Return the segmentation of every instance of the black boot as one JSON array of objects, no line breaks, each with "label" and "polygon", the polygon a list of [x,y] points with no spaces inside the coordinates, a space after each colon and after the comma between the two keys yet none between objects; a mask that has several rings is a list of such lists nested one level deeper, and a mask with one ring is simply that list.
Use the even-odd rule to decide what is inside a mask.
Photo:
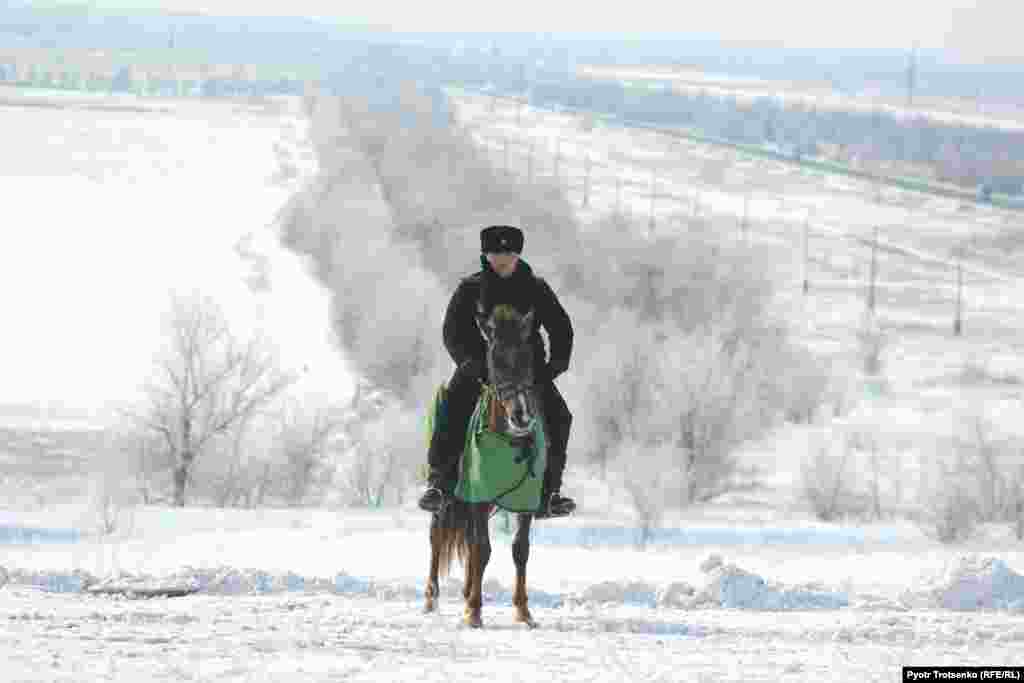
[{"label": "black boot", "polygon": [[449,502],[453,494],[455,486],[455,482],[453,477],[444,474],[436,475],[432,474],[427,484],[427,488],[418,501],[418,505],[422,510],[433,513],[441,511]]},{"label": "black boot", "polygon": [[447,502],[447,497],[441,489],[431,486],[424,493],[420,498],[417,505],[423,510],[428,512],[435,513],[441,511]]},{"label": "black boot", "polygon": [[453,497],[459,475],[459,462],[469,421],[480,393],[480,379],[460,369],[456,372],[448,386],[445,419],[435,427],[428,450],[427,461],[430,468],[428,487],[418,502],[419,508],[434,513],[439,512]]},{"label": "black boot", "polygon": [[548,503],[549,513],[551,517],[558,517],[571,515],[575,511],[576,507],[575,501],[562,495],[558,491],[554,491],[550,497]]},{"label": "black boot", "polygon": [[433,513],[440,512],[447,503],[451,493],[454,489],[454,485],[451,481],[449,460],[448,455],[451,451],[445,431],[436,431],[432,437],[428,452],[428,461],[429,473],[427,479],[427,488],[418,500],[418,505],[422,510]]},{"label": "black boot", "polygon": [[576,508],[576,503],[571,499],[561,495],[558,490],[554,490],[550,494],[542,493],[541,503],[538,512],[533,516],[537,519],[544,519],[568,516],[572,514]]}]

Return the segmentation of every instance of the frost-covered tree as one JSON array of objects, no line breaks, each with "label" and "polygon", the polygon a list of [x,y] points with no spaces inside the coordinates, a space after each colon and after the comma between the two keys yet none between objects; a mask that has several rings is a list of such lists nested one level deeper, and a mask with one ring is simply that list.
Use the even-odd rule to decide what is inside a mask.
[{"label": "frost-covered tree", "polygon": [[293,401],[283,409],[279,418],[278,431],[271,448],[277,467],[282,499],[290,505],[301,505],[310,495],[318,484],[329,484],[330,478],[327,463],[327,449],[330,439],[343,427],[343,419],[325,410],[310,412]]},{"label": "frost-covered tree", "polygon": [[[283,220],[285,245],[311,258],[318,277],[332,293],[334,328],[359,374],[400,400],[403,408],[422,416],[436,384],[452,370],[439,331],[447,301],[459,277],[477,268],[479,228],[496,222],[521,224],[528,234],[524,258],[549,281],[570,314],[577,332],[571,368],[558,382],[575,417],[572,453],[583,452],[606,473],[615,471],[623,443],[670,444],[677,472],[675,497],[682,503],[708,499],[737,484],[738,474],[731,458],[737,444],[789,415],[809,416],[826,385],[811,355],[791,345],[783,328],[772,324],[767,313],[773,295],[770,274],[749,268],[761,258],[752,247],[740,247],[725,239],[714,219],[697,220],[688,215],[668,218],[680,230],[652,240],[646,227],[617,214],[582,226],[560,180],[543,180],[493,162],[466,125],[437,126],[413,91],[397,92],[398,112],[381,112],[353,99],[318,100],[313,125],[321,169],[319,180],[294,198]],[[421,460],[424,445],[415,438]],[[570,466],[583,462],[570,455]]]},{"label": "frost-covered tree", "polygon": [[201,295],[174,297],[166,321],[167,345],[156,364],[153,377],[145,386],[146,401],[130,415],[138,425],[162,438],[173,461],[173,505],[184,506],[187,485],[196,462],[211,450],[216,439],[220,438],[264,408],[292,383],[294,377],[281,371],[265,342],[257,337],[243,343],[233,335],[219,307],[210,299]]}]

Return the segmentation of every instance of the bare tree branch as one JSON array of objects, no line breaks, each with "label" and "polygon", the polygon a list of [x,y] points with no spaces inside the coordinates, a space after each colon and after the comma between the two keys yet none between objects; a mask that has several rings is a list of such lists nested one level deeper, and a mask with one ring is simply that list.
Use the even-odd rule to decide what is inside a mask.
[{"label": "bare tree branch", "polygon": [[240,346],[231,333],[221,311],[210,299],[196,295],[186,299],[173,298],[167,323],[170,346],[165,356],[157,361],[153,380],[146,388],[147,404],[132,418],[139,426],[164,438],[171,450],[175,464],[175,505],[184,505],[186,483],[190,480],[195,463],[209,448],[212,440],[246,424],[255,415],[281,394],[296,378],[280,371],[264,340],[256,338]]}]

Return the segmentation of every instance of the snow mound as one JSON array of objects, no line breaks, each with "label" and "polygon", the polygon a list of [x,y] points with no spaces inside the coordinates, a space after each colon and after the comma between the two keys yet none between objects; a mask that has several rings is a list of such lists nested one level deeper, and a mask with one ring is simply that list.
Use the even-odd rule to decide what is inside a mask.
[{"label": "snow mound", "polygon": [[28,571],[16,569],[11,569],[7,575],[7,581],[12,585],[23,585],[47,592],[64,593],[76,593],[81,592],[97,582],[96,578],[86,572],[78,570],[72,572],[64,571]]},{"label": "snow mound", "polygon": [[672,582],[660,588],[657,595],[656,600],[659,607],[679,608],[688,608],[694,601],[696,593],[696,588],[687,582]]},{"label": "snow mound", "polygon": [[[159,577],[121,573],[100,579],[85,572],[0,570],[0,583],[31,587],[46,592],[77,593],[121,593],[138,596],[194,593],[225,596],[272,594],[288,592],[313,592],[388,600],[415,601],[423,598],[422,587],[409,582],[381,582],[340,572],[331,578],[310,578],[291,573],[274,573],[261,570],[230,567],[196,569],[188,567],[170,575]],[[848,596],[816,586],[786,587],[768,583],[764,578],[723,562],[716,556],[702,562],[709,579],[701,590],[681,580],[660,586],[637,580],[606,581],[590,585],[570,596],[530,588],[530,604],[540,607],[560,608],[567,604],[578,605],[590,604],[691,609],[701,607],[717,607],[772,610],[799,609],[832,609],[849,606]],[[511,605],[513,591],[493,578],[485,581],[484,593],[489,603]],[[462,594],[460,580],[450,578],[441,594],[456,598]]]},{"label": "snow mound", "polygon": [[258,593],[270,593],[305,590],[307,580],[292,573],[274,575],[264,571],[249,569],[226,568],[197,570],[189,568],[170,577],[170,582],[194,586],[198,591],[218,595],[234,595]]},{"label": "snow mound", "polygon": [[849,606],[849,599],[845,593],[829,591],[823,587],[813,585],[789,587],[767,581],[762,577],[730,564],[705,561],[701,567],[707,566],[707,583],[689,602],[689,607],[716,607],[763,610],[837,609]]},{"label": "snow mound", "polygon": [[574,597],[574,601],[580,603],[621,604],[652,607],[656,606],[658,590],[653,585],[640,581],[607,581],[588,586]]},{"label": "snow mound", "polygon": [[717,553],[711,553],[700,563],[699,568],[704,573],[708,573],[724,564],[724,561],[721,555]]},{"label": "snow mound", "polygon": [[400,583],[376,582],[340,572],[332,578],[308,578],[291,572],[275,573],[262,570],[227,567],[198,569],[189,567],[169,575],[159,577],[143,574],[118,573],[101,579],[83,571],[34,571],[12,570],[7,580],[13,585],[26,586],[46,592],[115,592],[121,588],[126,593],[150,592],[159,589],[187,589],[194,592],[213,595],[248,595],[290,592],[321,592],[352,596],[362,596],[388,600],[422,598],[422,590],[413,585]]},{"label": "snow mound", "polygon": [[9,579],[9,575],[4,567],[0,566],[0,588],[2,588],[8,583]]},{"label": "snow mound", "polygon": [[867,594],[861,594],[852,597],[850,607],[856,610],[885,612],[892,611],[905,611],[909,608],[900,601],[886,596]]},{"label": "snow mound", "polygon": [[[860,610],[901,610],[919,608],[939,608],[957,610],[1007,609],[1024,611],[1024,577],[998,558],[970,556],[961,558],[930,580],[921,580],[900,595],[898,601],[875,596],[853,596],[818,584],[783,585],[724,561],[719,555],[709,556],[700,563],[706,579],[699,588],[681,580],[657,586],[639,579],[597,582],[569,595],[530,589],[530,601],[534,606],[557,608],[567,605],[616,605],[675,609],[720,608],[759,610],[795,610],[852,608]],[[423,598],[423,587],[414,581],[381,581],[340,572],[332,577],[306,577],[290,572],[278,573],[255,569],[228,567],[195,569],[189,566],[167,576],[117,574],[99,578],[81,570],[26,570],[0,567],[0,588],[6,585],[28,587],[47,592],[66,593],[115,593],[122,588],[125,594],[148,595],[196,593],[215,595],[254,595],[292,592],[323,593],[384,600],[412,602]],[[513,590],[492,578],[487,580],[483,590],[489,603],[511,604]],[[461,594],[460,582],[450,579],[442,594],[457,599]]]},{"label": "snow mound", "polygon": [[1001,609],[1024,610],[1024,576],[1014,572],[1002,559],[970,555],[964,556],[949,564],[938,576],[924,580],[920,589],[905,591],[901,596],[901,602],[908,607],[921,608],[941,608],[965,611],[987,609]]}]

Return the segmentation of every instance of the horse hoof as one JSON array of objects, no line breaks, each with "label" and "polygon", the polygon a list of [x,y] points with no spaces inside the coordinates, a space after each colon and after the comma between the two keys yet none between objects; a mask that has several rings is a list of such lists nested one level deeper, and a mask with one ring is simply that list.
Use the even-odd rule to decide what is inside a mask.
[{"label": "horse hoof", "polygon": [[426,614],[432,614],[436,612],[436,605],[432,604],[425,604],[421,613]]},{"label": "horse hoof", "polygon": [[538,623],[531,616],[527,615],[517,615],[515,620],[516,622],[524,624],[528,629],[532,630],[538,628]]},{"label": "horse hoof", "polygon": [[468,627],[474,629],[480,629],[484,626],[481,617],[478,615],[468,614],[464,616],[464,624]]}]

